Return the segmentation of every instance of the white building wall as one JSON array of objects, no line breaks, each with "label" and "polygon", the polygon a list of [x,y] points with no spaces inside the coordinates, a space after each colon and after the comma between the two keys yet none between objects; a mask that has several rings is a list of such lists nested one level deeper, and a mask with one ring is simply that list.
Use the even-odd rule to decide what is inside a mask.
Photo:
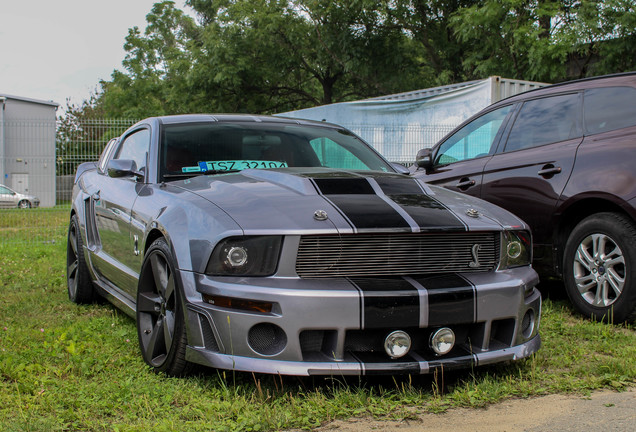
[{"label": "white building wall", "polygon": [[55,160],[56,114],[57,104],[4,95],[3,113],[0,119],[3,134],[0,143],[0,183],[4,184],[21,192],[37,196],[40,200],[43,207],[53,207],[56,203],[55,175],[56,171]]}]

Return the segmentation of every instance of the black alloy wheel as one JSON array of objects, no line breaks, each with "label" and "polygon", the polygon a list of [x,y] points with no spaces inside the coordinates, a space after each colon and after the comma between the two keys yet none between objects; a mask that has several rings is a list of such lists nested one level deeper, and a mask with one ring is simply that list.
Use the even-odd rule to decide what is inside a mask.
[{"label": "black alloy wheel", "polygon": [[67,286],[69,299],[75,303],[81,304],[90,303],[95,300],[95,292],[84,256],[83,244],[77,216],[74,214],[71,218],[69,226],[67,242]]},{"label": "black alloy wheel", "polygon": [[160,237],[148,249],[142,266],[137,295],[137,328],[140,347],[144,360],[158,372],[164,372],[169,375],[178,376],[184,375],[190,368],[190,363],[185,360],[186,336],[179,286],[175,273],[172,254],[168,245],[164,239]]}]

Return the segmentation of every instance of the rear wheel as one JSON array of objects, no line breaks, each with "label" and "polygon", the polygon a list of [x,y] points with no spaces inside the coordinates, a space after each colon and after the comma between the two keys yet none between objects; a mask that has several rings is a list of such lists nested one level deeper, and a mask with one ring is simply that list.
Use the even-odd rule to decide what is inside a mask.
[{"label": "rear wheel", "polygon": [[91,303],[95,298],[95,291],[91,281],[87,265],[84,258],[83,243],[79,226],[77,215],[73,215],[69,225],[67,245],[67,281],[68,295],[70,300],[78,304],[87,303]]},{"label": "rear wheel", "polygon": [[179,284],[175,274],[174,261],[169,247],[164,239],[160,237],[148,248],[142,267],[137,296],[137,324],[139,343],[144,360],[158,372],[164,372],[169,375],[179,376],[187,373],[191,369],[191,364],[185,360],[185,354],[187,341],[184,320],[184,313],[181,301]]},{"label": "rear wheel", "polygon": [[636,317],[636,228],[630,220],[621,214],[613,213],[598,213],[583,220],[573,230],[566,244],[564,259],[564,276],[566,291],[572,303],[582,314],[600,321],[613,322],[634,321]]}]

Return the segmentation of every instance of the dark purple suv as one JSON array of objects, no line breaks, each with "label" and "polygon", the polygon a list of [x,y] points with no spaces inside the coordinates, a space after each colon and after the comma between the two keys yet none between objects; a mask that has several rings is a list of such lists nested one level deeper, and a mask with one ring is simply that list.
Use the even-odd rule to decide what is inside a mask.
[{"label": "dark purple suv", "polygon": [[414,175],[432,183],[482,198],[507,209],[524,219],[532,227],[535,246],[533,264],[543,278],[563,277],[568,296],[580,313],[608,322],[636,321],[636,72],[567,82],[523,93],[493,104],[465,122],[432,148],[418,151]]}]

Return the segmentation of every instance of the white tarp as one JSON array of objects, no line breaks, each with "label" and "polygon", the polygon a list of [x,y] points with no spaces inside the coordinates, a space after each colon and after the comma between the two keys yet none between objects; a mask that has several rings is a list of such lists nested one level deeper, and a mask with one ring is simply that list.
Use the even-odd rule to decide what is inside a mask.
[{"label": "white tarp", "polygon": [[391,161],[405,163],[411,163],[419,149],[432,146],[454,128],[472,115],[500,98],[543,85],[524,81],[504,80],[498,77],[491,77],[484,80],[475,81],[364,100],[332,104],[278,114],[287,117],[324,121],[341,125],[355,132]]}]

